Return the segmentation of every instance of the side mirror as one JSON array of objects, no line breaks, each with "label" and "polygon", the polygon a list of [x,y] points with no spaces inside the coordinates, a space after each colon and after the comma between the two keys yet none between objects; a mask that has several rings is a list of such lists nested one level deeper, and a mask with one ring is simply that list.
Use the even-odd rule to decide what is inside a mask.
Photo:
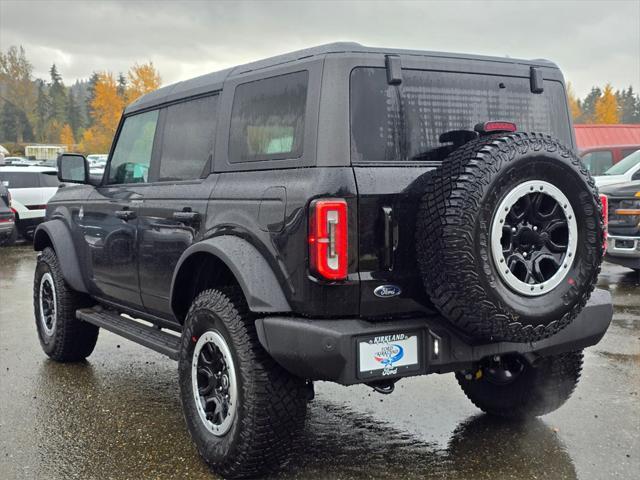
[{"label": "side mirror", "polygon": [[83,155],[77,154],[63,154],[58,157],[57,164],[58,169],[57,176],[61,183],[77,183],[84,184],[89,183],[89,169],[87,161]]}]

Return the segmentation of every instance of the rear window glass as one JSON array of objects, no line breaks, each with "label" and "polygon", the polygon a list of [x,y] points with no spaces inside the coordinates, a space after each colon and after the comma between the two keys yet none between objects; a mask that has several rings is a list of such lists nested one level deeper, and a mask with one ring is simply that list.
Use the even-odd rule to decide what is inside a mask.
[{"label": "rear window glass", "polygon": [[387,84],[386,69],[362,67],[352,70],[350,87],[351,137],[351,154],[353,162],[382,162],[416,160],[442,160],[453,148],[451,143],[440,138],[442,134],[458,130],[473,130],[477,123],[495,120],[515,122],[519,131],[549,133],[568,146],[572,145],[564,88],[559,82],[546,81],[543,94],[531,94],[529,78],[521,78],[459,73],[403,69],[403,82],[397,86]]},{"label": "rear window glass", "polygon": [[212,151],[216,119],[217,95],[168,106],[167,110],[162,143],[159,180],[183,180],[200,178],[209,162]]},{"label": "rear window glass", "polygon": [[232,113],[229,149],[229,159],[232,163],[265,160],[299,158],[302,154],[308,78],[308,71],[303,71],[239,85],[235,91]]},{"label": "rear window glass", "polygon": [[622,149],[621,152],[621,159],[622,159],[639,150],[637,149],[639,148],[633,148],[629,149]]},{"label": "rear window glass", "polygon": [[39,173],[40,185],[42,187],[58,187],[60,182],[58,180],[56,172],[50,173]]},{"label": "rear window glass", "polygon": [[0,171],[0,181],[5,182],[8,188],[40,188],[39,176],[39,172],[4,172]]}]

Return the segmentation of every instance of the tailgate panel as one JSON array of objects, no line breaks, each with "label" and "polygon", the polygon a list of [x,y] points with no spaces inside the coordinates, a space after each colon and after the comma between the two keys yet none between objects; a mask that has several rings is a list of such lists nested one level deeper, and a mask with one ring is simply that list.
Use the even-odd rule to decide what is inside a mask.
[{"label": "tailgate panel", "polygon": [[[424,190],[425,175],[434,167],[367,166],[354,168],[359,197],[358,211],[359,267],[361,282],[361,291],[360,314],[364,317],[381,317],[400,313],[434,311],[422,287],[415,258],[414,237],[417,206]],[[378,289],[378,296],[374,293],[377,287],[388,286],[400,287],[401,293],[396,296],[397,290],[390,288]]]}]

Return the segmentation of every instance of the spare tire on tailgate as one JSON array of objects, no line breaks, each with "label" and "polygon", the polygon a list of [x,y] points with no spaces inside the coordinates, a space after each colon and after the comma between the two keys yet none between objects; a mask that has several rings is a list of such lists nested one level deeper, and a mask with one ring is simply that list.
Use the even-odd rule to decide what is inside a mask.
[{"label": "spare tire on tailgate", "polygon": [[419,205],[416,236],[416,253],[425,289],[436,307],[459,330],[478,340],[527,342],[549,336],[568,325],[585,305],[595,285],[602,261],[604,237],[602,208],[593,179],[573,152],[549,136],[538,134],[511,133],[472,140],[449,155],[427,184],[427,190]]}]

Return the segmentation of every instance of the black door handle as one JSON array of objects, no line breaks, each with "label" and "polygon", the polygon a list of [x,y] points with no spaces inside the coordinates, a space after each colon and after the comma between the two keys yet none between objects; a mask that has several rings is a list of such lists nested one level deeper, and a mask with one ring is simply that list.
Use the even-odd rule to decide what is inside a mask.
[{"label": "black door handle", "polygon": [[393,209],[388,206],[382,207],[384,218],[384,244],[383,267],[389,270],[393,269],[394,254],[397,248],[398,242],[398,226],[393,215]]},{"label": "black door handle", "polygon": [[198,222],[200,218],[200,214],[198,212],[188,211],[177,211],[172,214],[173,219],[186,224]]},{"label": "black door handle", "polygon": [[115,216],[126,221],[137,218],[136,217],[136,215],[135,211],[124,209],[126,210],[119,210],[115,211]]}]

